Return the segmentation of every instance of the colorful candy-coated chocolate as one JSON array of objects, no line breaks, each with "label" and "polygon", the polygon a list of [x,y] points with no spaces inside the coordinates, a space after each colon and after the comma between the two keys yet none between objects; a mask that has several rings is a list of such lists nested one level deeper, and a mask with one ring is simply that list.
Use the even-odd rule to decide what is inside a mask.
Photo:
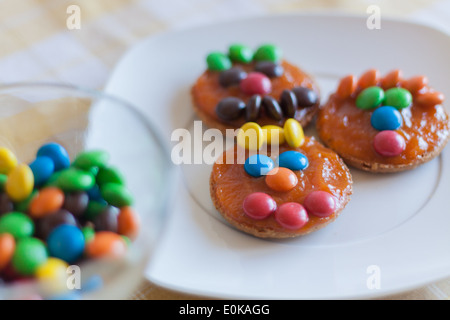
[{"label": "colorful candy-coated chocolate", "polygon": [[265,193],[260,192],[256,192],[247,196],[244,200],[243,205],[243,209],[246,215],[253,219],[257,220],[261,220],[266,218],[272,214],[277,209],[277,205],[274,199],[269,195]]},{"label": "colorful candy-coated chocolate", "polygon": [[85,191],[90,189],[94,186],[95,178],[90,172],[73,167],[69,168],[61,171],[58,176],[55,182],[57,186],[61,189],[66,192],[81,191]]},{"label": "colorful candy-coated chocolate", "polygon": [[411,93],[407,90],[403,88],[396,87],[390,89],[385,92],[385,98],[383,104],[385,105],[392,106],[398,109],[402,109],[408,107],[412,104],[412,97]]},{"label": "colorful candy-coated chocolate", "polygon": [[371,119],[371,123],[372,127],[379,131],[388,130],[396,130],[402,126],[403,120],[401,113],[395,108],[391,106],[383,106],[376,109],[372,114]]},{"label": "colorful candy-coated chocolate", "polygon": [[319,217],[326,217],[332,215],[336,210],[336,199],[331,193],[324,191],[313,191],[307,195],[305,199],[303,204],[309,214],[312,214]]},{"label": "colorful candy-coated chocolate", "polygon": [[29,210],[30,215],[34,218],[39,218],[52,213],[60,209],[64,202],[65,196],[63,192],[59,188],[53,187],[47,187],[40,190],[30,203]]},{"label": "colorful candy-coated chocolate", "polygon": [[91,226],[86,226],[81,229],[81,230],[83,234],[85,241],[86,244],[93,239],[95,235],[95,231],[93,227]]},{"label": "colorful candy-coated chocolate", "polygon": [[37,269],[41,266],[47,261],[48,257],[47,249],[43,241],[33,237],[27,237],[18,240],[12,259],[12,265],[15,271],[17,271],[20,275],[29,276],[34,275]]},{"label": "colorful candy-coated chocolate", "polygon": [[54,168],[56,172],[62,169],[70,167],[70,158],[65,148],[61,145],[57,143],[52,142],[44,145],[39,148],[37,152],[37,157],[42,156],[46,156],[52,159],[54,163]]},{"label": "colorful candy-coated chocolate", "polygon": [[274,125],[267,125],[262,127],[264,138],[264,142],[269,145],[280,145],[284,143],[285,141],[284,133],[284,129],[281,127]]},{"label": "colorful candy-coated chocolate", "polygon": [[361,75],[357,83],[357,87],[361,88],[359,89],[364,89],[372,86],[376,86],[378,83],[380,79],[380,72],[376,69],[370,69]]},{"label": "colorful candy-coated chocolate", "polygon": [[245,109],[245,115],[246,121],[256,121],[260,116],[260,112],[262,103],[262,99],[260,95],[253,95],[247,102]]},{"label": "colorful candy-coated chocolate", "polygon": [[402,71],[398,69],[396,69],[391,71],[381,79],[380,83],[381,87],[385,90],[395,87],[399,86],[401,82],[402,76]]},{"label": "colorful candy-coated chocolate", "polygon": [[85,249],[85,245],[84,236],[80,229],[76,226],[64,224],[55,228],[50,234],[47,239],[47,243],[49,254],[54,257],[58,258],[67,262],[68,263],[73,263],[77,261],[82,255]]},{"label": "colorful candy-coated chocolate", "polygon": [[318,103],[319,99],[319,97],[315,91],[309,88],[299,86],[301,87],[294,87],[291,91],[295,94],[297,101],[297,105],[299,108],[303,108],[312,106]]},{"label": "colorful candy-coated chocolate", "polygon": [[445,99],[444,94],[440,92],[430,90],[426,92],[420,93],[416,95],[416,100],[415,100],[418,104],[429,107],[434,107],[435,105],[439,105],[443,103]]},{"label": "colorful candy-coated chocolate", "polygon": [[228,87],[234,85],[238,85],[241,81],[247,77],[247,73],[241,68],[239,67],[233,67],[229,69],[224,71],[222,71],[219,75],[219,82],[222,87]]},{"label": "colorful candy-coated chocolate", "polygon": [[100,150],[90,150],[79,153],[76,157],[72,165],[77,168],[85,170],[88,170],[94,167],[99,168],[105,167],[109,161],[110,155],[106,151]]},{"label": "colorful candy-coated chocolate", "polygon": [[12,169],[16,167],[17,163],[17,159],[13,152],[9,149],[4,147],[0,147],[0,173],[4,174],[8,174]]},{"label": "colorful candy-coated chocolate", "polygon": [[229,56],[232,61],[244,63],[249,63],[252,61],[253,57],[254,54],[252,49],[242,44],[232,44],[229,48]]},{"label": "colorful candy-coated chocolate", "polygon": [[66,194],[64,199],[63,208],[70,212],[75,216],[77,217],[81,217],[85,211],[88,205],[89,201],[89,196],[87,192],[80,191],[78,192],[74,192],[68,193]]},{"label": "colorful candy-coated chocolate", "polygon": [[0,219],[0,234],[8,233],[8,234],[12,235],[15,239],[19,239],[29,237],[33,235],[35,228],[33,220],[27,215],[21,212],[11,212],[3,215]]},{"label": "colorful candy-coated chocolate", "polygon": [[425,76],[416,76],[404,81],[403,86],[406,90],[408,90],[411,94],[415,94],[427,87],[428,83],[428,78]]},{"label": "colorful candy-coated chocolate", "polygon": [[292,150],[291,150],[283,152],[279,155],[276,161],[276,162],[279,167],[283,167],[287,168],[291,170],[303,170],[307,168],[309,164],[309,162],[306,156],[300,152]]},{"label": "colorful candy-coated chocolate", "polygon": [[262,101],[262,105],[264,109],[266,114],[271,118],[275,120],[279,121],[283,118],[283,113],[281,107],[278,102],[274,97],[268,95],[263,97]]},{"label": "colorful candy-coated chocolate", "polygon": [[284,115],[287,117],[294,117],[297,107],[297,100],[296,96],[293,91],[289,90],[283,90],[283,91],[280,97],[280,106],[283,111]]},{"label": "colorful candy-coated chocolate", "polygon": [[250,95],[258,94],[262,95],[269,94],[272,89],[272,85],[271,81],[265,74],[258,72],[251,72],[247,74],[247,77],[240,82],[240,88],[243,93]]},{"label": "colorful candy-coated chocolate", "polygon": [[246,106],[244,102],[240,99],[236,97],[227,97],[218,102],[215,111],[218,117],[222,120],[227,121],[231,121],[236,119],[242,116],[244,112]]},{"label": "colorful candy-coated chocolate", "polygon": [[274,164],[273,160],[269,157],[265,155],[259,154],[254,154],[256,155],[249,156],[246,160],[244,164],[244,169],[246,173],[254,177],[259,177],[265,175],[266,175],[274,168]]},{"label": "colorful candy-coated chocolate", "polygon": [[345,99],[351,96],[356,89],[357,85],[357,78],[353,75],[348,75],[340,80],[338,87],[336,91],[336,95],[341,99]]},{"label": "colorful candy-coated chocolate", "polygon": [[93,239],[86,245],[86,253],[88,257],[95,258],[119,258],[126,254],[127,250],[127,246],[124,240],[121,236],[116,233],[108,231],[100,231],[95,234]]},{"label": "colorful candy-coated chocolate", "polygon": [[286,121],[283,128],[284,130],[284,134],[286,141],[290,147],[295,148],[299,147],[303,144],[305,139],[304,136],[303,128],[302,127],[298,121],[292,118],[291,118],[287,120]]},{"label": "colorful candy-coated chocolate", "polygon": [[392,157],[400,155],[404,151],[406,147],[406,143],[404,137],[395,131],[387,130],[378,133],[374,138],[373,142],[373,146],[376,152],[381,155],[385,157]]},{"label": "colorful candy-coated chocolate", "polygon": [[133,204],[133,198],[129,190],[124,186],[120,184],[114,183],[108,183],[104,185],[100,189],[103,199],[111,205],[117,207],[129,206]]},{"label": "colorful candy-coated chocolate", "polygon": [[214,71],[223,71],[231,68],[232,67],[232,63],[229,57],[226,55],[220,52],[213,52],[209,54],[208,55],[206,59],[206,60],[208,67],[209,70]]},{"label": "colorful candy-coated chocolate", "polygon": [[275,63],[280,61],[282,57],[282,50],[278,47],[276,45],[270,44],[264,44],[259,47],[256,51],[254,56],[254,60],[257,61],[268,61],[275,62]]},{"label": "colorful candy-coated chocolate", "polygon": [[265,179],[266,185],[274,191],[285,192],[292,190],[298,183],[298,178],[295,173],[291,170],[287,168],[281,167],[276,167],[267,174]]},{"label": "colorful candy-coated chocolate", "polygon": [[377,86],[373,86],[365,89],[362,92],[361,91],[357,97],[355,102],[357,107],[364,110],[371,109],[372,109],[378,106],[383,102],[384,98],[384,90],[381,88]]},{"label": "colorful candy-coated chocolate", "polygon": [[121,208],[119,214],[117,218],[118,228],[118,233],[127,237],[133,240],[137,237],[140,229],[140,217],[132,207],[126,206]]},{"label": "colorful candy-coated chocolate", "polygon": [[306,225],[309,220],[308,214],[306,210],[301,204],[294,202],[287,202],[278,207],[278,208],[275,212],[275,220],[282,226],[287,229],[293,230],[297,230],[301,228]]},{"label": "colorful candy-coated chocolate", "polygon": [[270,61],[260,61],[255,64],[255,71],[260,72],[264,74],[270,78],[274,78],[279,77],[284,73],[284,69],[280,64],[274,63]]},{"label": "colorful candy-coated chocolate", "polygon": [[13,203],[7,194],[3,192],[0,192],[0,216],[6,213],[13,211],[14,207],[14,205]]},{"label": "colorful candy-coated chocolate", "polygon": [[34,186],[34,177],[32,172],[28,165],[24,164],[18,164],[15,168],[11,170],[8,176],[8,179],[5,186],[5,190],[9,197],[14,201],[21,201],[26,199],[30,195],[33,190]]},{"label": "colorful candy-coated chocolate", "polygon": [[8,233],[2,233],[4,234],[0,234],[0,271],[5,267],[8,265],[12,258],[15,248],[15,241],[14,236]]},{"label": "colorful candy-coated chocolate", "polygon": [[69,266],[66,262],[60,259],[52,257],[49,257],[46,262],[38,267],[35,273],[36,278],[40,281],[41,286],[43,291],[54,294],[57,292],[61,292],[67,290],[67,281],[68,275],[67,270]]},{"label": "colorful candy-coated chocolate", "polygon": [[46,241],[48,237],[55,228],[63,224],[77,226],[77,221],[71,212],[61,209],[45,216],[41,218],[35,219],[35,236],[45,241]]},{"label": "colorful candy-coated chocolate", "polygon": [[237,139],[237,144],[241,147],[250,150],[259,150],[262,146],[264,142],[264,135],[261,127],[257,123],[253,122],[247,122],[238,130]]},{"label": "colorful candy-coated chocolate", "polygon": [[53,173],[55,169],[55,166],[53,161],[50,157],[44,156],[38,156],[34,161],[29,164],[29,166],[33,173],[35,185],[39,186],[45,183],[50,177]]},{"label": "colorful candy-coated chocolate", "polygon": [[108,205],[95,217],[92,221],[94,225],[95,231],[111,231],[117,233],[118,231],[118,216],[119,210],[115,207]]}]

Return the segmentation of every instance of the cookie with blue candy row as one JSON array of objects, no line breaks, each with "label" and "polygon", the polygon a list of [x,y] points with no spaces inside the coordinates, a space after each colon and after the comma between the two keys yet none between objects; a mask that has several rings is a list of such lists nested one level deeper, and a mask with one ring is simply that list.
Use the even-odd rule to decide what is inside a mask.
[{"label": "cookie with blue candy row", "polygon": [[341,156],[347,164],[360,169],[372,172],[396,172],[412,169],[434,158],[439,155],[449,140],[450,134],[449,118],[443,105],[444,95],[429,86],[427,76],[417,76],[405,79],[400,70],[394,70],[382,77],[377,69],[370,69],[359,77],[349,75],[341,79],[336,91],[319,111],[316,124],[319,136],[323,142]]},{"label": "cookie with blue candy row", "polygon": [[312,77],[298,67],[284,59],[280,48],[272,44],[262,45],[255,50],[241,44],[233,44],[228,48],[228,52],[213,52],[207,55],[206,61],[208,68],[197,80],[191,90],[194,110],[200,119],[211,128],[217,128],[223,132],[227,129],[237,129],[247,122],[255,122],[261,125],[283,125],[288,118],[294,118],[304,126],[310,123],[317,111],[320,103],[320,95],[319,88]]}]

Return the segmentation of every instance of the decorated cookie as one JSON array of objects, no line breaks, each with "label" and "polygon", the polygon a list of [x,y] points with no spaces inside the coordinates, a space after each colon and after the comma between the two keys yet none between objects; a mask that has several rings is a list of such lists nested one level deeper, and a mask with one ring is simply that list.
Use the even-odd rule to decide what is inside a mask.
[{"label": "decorated cookie", "polygon": [[335,93],[331,95],[328,101],[319,112],[317,122],[317,128],[319,136],[324,143],[336,152],[350,165],[370,172],[394,172],[412,169],[436,157],[444,148],[449,138],[449,119],[443,106],[444,95],[429,86],[427,76],[418,76],[407,79],[403,78],[400,70],[394,70],[382,77],[378,70],[372,69],[367,71],[358,79],[352,75],[345,77],[341,80]]},{"label": "decorated cookie", "polygon": [[199,117],[210,127],[220,129],[223,133],[227,129],[237,129],[247,122],[255,122],[261,125],[283,125],[287,118],[296,118],[304,127],[310,122],[318,109],[320,97],[319,88],[312,78],[296,66],[284,59],[280,48],[271,44],[262,45],[254,51],[247,46],[239,44],[232,44],[227,53],[213,52],[208,55],[206,60],[208,69],[198,78],[191,91],[193,100],[194,109]]},{"label": "decorated cookie", "polygon": [[261,238],[290,238],[304,235],[319,229],[334,221],[349,201],[352,191],[352,179],[349,170],[338,155],[311,137],[304,136],[303,129],[297,120],[289,118],[282,127],[275,126],[261,127],[253,122],[244,124],[238,134],[236,145],[222,154],[214,164],[210,178],[210,192],[213,203],[222,216],[232,225],[242,231]]}]

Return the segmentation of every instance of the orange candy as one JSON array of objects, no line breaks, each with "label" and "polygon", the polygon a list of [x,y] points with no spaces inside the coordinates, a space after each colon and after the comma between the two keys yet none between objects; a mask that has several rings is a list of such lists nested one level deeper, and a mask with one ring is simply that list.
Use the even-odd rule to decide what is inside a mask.
[{"label": "orange candy", "polygon": [[275,168],[268,173],[265,179],[266,184],[273,190],[276,191],[287,192],[294,188],[298,184],[298,179],[295,173],[291,170],[287,168],[281,167],[277,167],[279,168]]},{"label": "orange candy", "polygon": [[353,75],[348,75],[341,80],[339,84],[336,92],[339,97],[343,99],[350,97],[353,92],[355,91],[356,87],[357,80],[355,76]]},{"label": "orange candy", "polygon": [[445,95],[440,92],[436,91],[430,91],[432,90],[422,93],[418,93],[415,98],[416,98],[416,102],[423,105],[428,106],[434,107],[435,105],[442,104],[445,98],[444,96]]},{"label": "orange candy", "polygon": [[54,212],[62,207],[64,200],[64,195],[63,191],[57,188],[53,187],[48,187],[40,190],[38,194],[35,196],[30,204],[29,210],[30,214],[33,218],[39,218]]},{"label": "orange candy", "polygon": [[121,207],[118,217],[118,230],[119,234],[124,235],[131,239],[135,239],[139,231],[140,221],[139,217],[133,209],[129,206]]},{"label": "orange candy", "polygon": [[357,85],[360,89],[364,89],[372,86],[376,86],[377,85],[380,78],[380,75],[378,70],[374,69],[371,69],[362,74],[358,81]]},{"label": "orange candy", "polygon": [[11,234],[7,233],[0,235],[0,270],[2,270],[10,261],[13,255],[15,248],[15,242],[14,238]]},{"label": "orange candy", "polygon": [[118,234],[110,231],[100,231],[95,234],[93,239],[86,244],[86,253],[89,257],[94,258],[119,258],[125,255],[127,250],[127,246],[124,239]]},{"label": "orange candy", "polygon": [[403,86],[406,89],[413,95],[417,93],[423,89],[428,85],[428,78],[425,76],[416,76],[404,81]]},{"label": "orange candy", "polygon": [[402,74],[401,70],[396,69],[388,73],[385,77],[381,79],[381,87],[385,90],[395,87],[397,87],[399,83],[400,83],[402,78]]}]

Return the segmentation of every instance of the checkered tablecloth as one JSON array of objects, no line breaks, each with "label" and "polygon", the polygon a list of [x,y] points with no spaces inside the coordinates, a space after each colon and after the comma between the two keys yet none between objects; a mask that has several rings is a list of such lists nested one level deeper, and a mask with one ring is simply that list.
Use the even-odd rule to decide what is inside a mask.
[{"label": "checkered tablecloth", "polygon": [[[362,14],[366,14],[367,6],[374,3],[381,8],[382,14],[393,17],[412,18],[432,25],[450,33],[450,0],[380,0],[376,1],[360,0],[208,0],[33,0],[0,0],[0,83],[23,81],[57,81],[99,89],[103,87],[115,65],[126,50],[144,38],[163,31],[183,28],[241,17],[282,12],[329,10]],[[448,299],[450,295],[450,278],[418,289],[385,299]],[[170,291],[143,280],[130,299],[186,299],[205,298]],[[74,19],[74,8],[79,10],[79,20]]]}]

